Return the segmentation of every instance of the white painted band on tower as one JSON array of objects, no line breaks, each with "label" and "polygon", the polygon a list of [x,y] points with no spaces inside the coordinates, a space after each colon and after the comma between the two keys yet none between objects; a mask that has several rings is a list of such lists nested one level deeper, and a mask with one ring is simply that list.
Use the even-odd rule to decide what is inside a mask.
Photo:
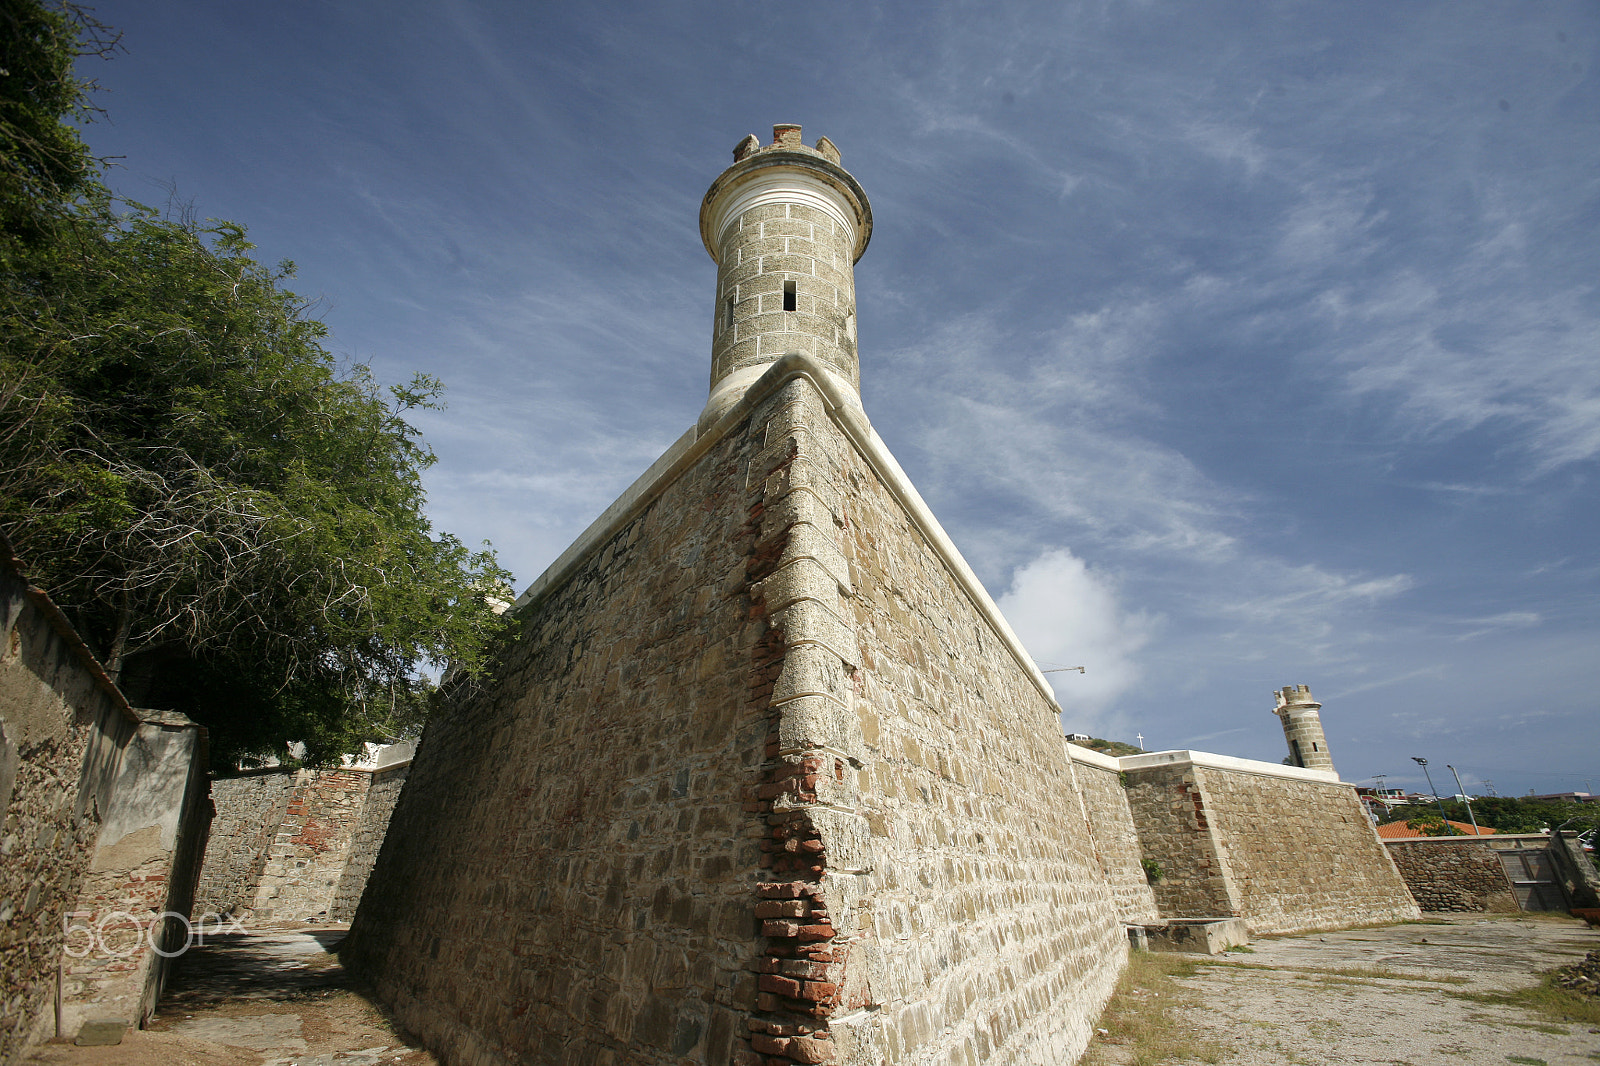
[{"label": "white painted band on tower", "polygon": [[[709,204],[703,232],[715,235],[715,243],[708,242],[707,247],[714,260],[718,260],[717,248],[721,245],[728,225],[752,208],[776,204],[796,204],[824,211],[845,231],[848,246],[855,249],[860,223],[854,208],[841,189],[814,171],[783,168],[755,172],[742,183],[721,194],[714,203]],[[855,250],[852,264],[864,249],[864,242],[860,250]]]}]

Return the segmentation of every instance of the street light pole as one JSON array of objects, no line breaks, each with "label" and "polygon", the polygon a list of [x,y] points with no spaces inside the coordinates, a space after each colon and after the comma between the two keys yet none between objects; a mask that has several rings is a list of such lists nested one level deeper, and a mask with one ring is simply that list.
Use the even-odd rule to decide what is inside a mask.
[{"label": "street light pole", "polygon": [[1449,820],[1431,780],[1431,773],[1427,771],[1428,759],[1420,757],[1412,757],[1413,761],[1419,764],[1423,768],[1430,787],[1430,793],[1433,794],[1445,824],[1446,835],[1449,835]]},{"label": "street light pole", "polygon": [[1459,774],[1452,765],[1447,764],[1447,768],[1450,769],[1454,776],[1458,786],[1458,791],[1463,797],[1471,823],[1473,827],[1475,836],[1480,835],[1470,803],[1470,799],[1465,792],[1460,779]]}]

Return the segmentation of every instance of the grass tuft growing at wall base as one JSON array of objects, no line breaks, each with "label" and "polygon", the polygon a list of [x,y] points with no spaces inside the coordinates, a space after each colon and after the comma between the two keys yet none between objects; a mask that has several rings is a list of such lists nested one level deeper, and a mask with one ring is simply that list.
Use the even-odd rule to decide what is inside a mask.
[{"label": "grass tuft growing at wall base", "polygon": [[[1200,1036],[1174,1013],[1177,1009],[1198,1003],[1198,997],[1173,979],[1195,975],[1203,960],[1175,953],[1133,952],[1111,999],[1096,1026],[1107,1033],[1097,1034],[1083,1060],[1084,1066],[1103,1066],[1113,1062],[1130,1066],[1154,1066],[1175,1061],[1221,1062],[1224,1048]],[[1117,1048],[1116,1058],[1108,1054],[1110,1048]]]}]

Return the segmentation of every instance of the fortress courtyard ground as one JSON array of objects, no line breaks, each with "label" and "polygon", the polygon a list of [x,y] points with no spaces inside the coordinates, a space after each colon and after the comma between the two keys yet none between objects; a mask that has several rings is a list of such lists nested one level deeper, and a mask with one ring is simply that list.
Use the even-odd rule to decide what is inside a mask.
[{"label": "fortress courtyard ground", "polygon": [[[1502,1066],[1507,1063],[1584,1066],[1600,1061],[1600,1022],[1542,1014],[1515,1001],[1517,992],[1537,987],[1541,975],[1600,948],[1600,932],[1564,916],[1535,914],[1508,917],[1458,916],[1385,927],[1256,939],[1247,950],[1214,957],[1183,956],[1177,972],[1124,983],[1084,1061],[1085,1066],[1127,1066],[1134,1063],[1347,1066]],[[38,1048],[28,1063],[75,1066],[433,1066],[438,1060],[396,1031],[346,976],[334,952],[343,927],[301,924],[256,929],[192,950],[167,993],[150,1031],[128,1033],[121,1046],[93,1048],[51,1043]],[[1170,971],[1177,956],[1154,956],[1157,971]],[[1147,1023],[1165,1014],[1152,1037]],[[1161,1057],[1162,1044],[1179,1057]]]}]

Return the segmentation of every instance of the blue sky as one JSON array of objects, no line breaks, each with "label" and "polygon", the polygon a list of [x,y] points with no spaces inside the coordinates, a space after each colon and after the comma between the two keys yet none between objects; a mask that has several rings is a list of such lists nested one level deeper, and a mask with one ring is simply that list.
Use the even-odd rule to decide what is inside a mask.
[{"label": "blue sky", "polygon": [[524,587],[697,416],[706,396],[715,271],[696,233],[699,200],[742,136],[790,121],[834,140],[874,203],[875,235],[856,272],[865,410],[1038,659],[1088,672],[1053,675],[1068,727],[1099,735],[1278,761],[1284,751],[1270,690],[1306,682],[1320,700],[1335,762],[1347,780],[1424,786],[1410,755],[1506,795],[1588,788],[1600,749],[1600,298],[1600,8],[1588,2],[769,4],[111,1],[94,12],[124,33],[125,55],[86,64],[109,114],[86,131],[125,195],[247,224],[263,260],[294,259],[340,354],[395,382],[428,371],[447,382],[449,409],[422,422],[441,460],[427,478],[434,522],[471,542],[489,538]]}]

